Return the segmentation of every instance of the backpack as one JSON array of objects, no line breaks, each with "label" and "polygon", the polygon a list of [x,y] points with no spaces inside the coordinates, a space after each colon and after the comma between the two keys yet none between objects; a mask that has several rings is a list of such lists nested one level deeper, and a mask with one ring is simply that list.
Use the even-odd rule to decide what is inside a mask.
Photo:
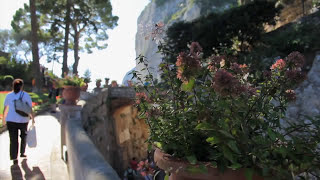
[{"label": "backpack", "polygon": [[16,113],[17,113],[22,116],[24,117],[28,117],[30,115],[32,111],[32,107],[29,106],[27,102],[25,102],[22,100],[24,93],[25,92],[21,92],[19,99],[15,100],[14,99],[14,104]]},{"label": "backpack", "polygon": [[[127,175],[127,179],[130,180],[134,180],[135,179],[134,176],[134,170],[132,169],[128,169],[127,172],[128,172]],[[131,170],[131,171],[130,172],[130,170]]]}]

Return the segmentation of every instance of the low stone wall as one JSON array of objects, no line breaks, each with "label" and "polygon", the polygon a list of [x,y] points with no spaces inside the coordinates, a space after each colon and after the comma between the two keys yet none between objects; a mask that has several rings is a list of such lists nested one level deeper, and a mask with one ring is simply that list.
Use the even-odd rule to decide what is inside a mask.
[{"label": "low stone wall", "polygon": [[103,155],[105,159],[116,171],[120,177],[123,175],[125,169],[129,166],[129,162],[131,158],[136,157],[137,161],[147,157],[147,145],[145,142],[148,137],[148,128],[144,121],[137,119],[137,109],[132,105],[135,97],[135,92],[134,88],[126,87],[117,87],[115,88],[103,89],[101,93],[91,97],[86,100],[82,113],[82,120],[84,128],[95,145]]},{"label": "low stone wall", "polygon": [[61,120],[61,129],[62,133],[61,136],[61,140],[62,145],[66,143],[67,149],[67,157],[69,169],[69,176],[71,180],[87,180],[91,179],[98,180],[115,180],[120,179],[116,172],[105,160],[103,156],[96,147],[91,140],[88,135],[84,130],[82,126],[81,119],[81,114],[82,106],[72,106],[60,105],[61,115],[60,122]]}]

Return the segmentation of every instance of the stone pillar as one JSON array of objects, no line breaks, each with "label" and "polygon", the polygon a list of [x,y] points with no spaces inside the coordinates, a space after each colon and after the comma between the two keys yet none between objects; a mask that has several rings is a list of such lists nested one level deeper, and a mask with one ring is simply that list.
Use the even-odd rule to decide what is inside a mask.
[{"label": "stone pillar", "polygon": [[78,105],[66,105],[62,104],[58,106],[61,112],[60,114],[61,136],[61,158],[65,160],[67,160],[65,156],[64,158],[65,151],[64,150],[64,146],[66,149],[66,144],[65,131],[66,121],[72,119],[76,119],[81,120],[81,114],[82,106]]}]

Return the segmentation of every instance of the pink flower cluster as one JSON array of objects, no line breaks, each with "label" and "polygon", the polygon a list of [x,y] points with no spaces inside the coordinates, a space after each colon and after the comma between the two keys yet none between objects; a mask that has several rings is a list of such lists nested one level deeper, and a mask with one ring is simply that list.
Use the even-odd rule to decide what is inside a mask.
[{"label": "pink flower cluster", "polygon": [[270,69],[273,70],[277,69],[280,70],[284,69],[286,65],[286,62],[282,59],[278,59],[275,64],[272,65]]},{"label": "pink flower cluster", "polygon": [[213,72],[217,70],[217,67],[220,63],[221,62],[227,58],[224,56],[217,56],[213,55],[209,57],[209,62],[210,60],[208,67],[209,70]]},{"label": "pink flower cluster", "polygon": [[147,161],[149,160],[144,160],[146,161],[141,161],[138,163],[138,167],[137,169],[140,173],[142,176],[153,175],[154,175],[155,170],[151,167],[151,164]]},{"label": "pink flower cluster", "polygon": [[237,63],[232,63],[231,67],[231,71],[232,69],[235,73],[239,74],[246,73],[248,72],[248,66],[245,64],[240,64],[240,65]]},{"label": "pink flower cluster", "polygon": [[240,83],[240,81],[229,72],[223,69],[219,69],[215,74],[213,81],[213,86],[212,86],[215,91],[224,96],[229,95],[233,96],[237,96],[244,93],[245,94],[251,95],[256,94],[256,89],[248,85],[244,85]]},{"label": "pink flower cluster", "polygon": [[290,53],[285,59],[286,60],[281,59],[277,60],[275,64],[272,65],[270,69],[272,70],[276,69],[281,70],[285,70],[285,78],[287,78],[290,82],[295,83],[299,83],[306,79],[306,75],[304,72],[303,73],[301,68],[303,67],[305,61],[304,56],[300,53],[295,51],[295,52]]},{"label": "pink flower cluster", "polygon": [[288,101],[292,101],[296,100],[296,94],[294,90],[288,89],[290,90],[286,90],[285,93],[285,97],[286,97]]},{"label": "pink flower cluster", "polygon": [[147,93],[141,92],[137,92],[136,95],[136,102],[134,103],[139,104],[142,102],[140,101],[144,101],[151,102],[147,95],[145,94]]},{"label": "pink flower cluster", "polygon": [[200,59],[199,57],[202,50],[201,46],[198,43],[194,42],[193,42],[190,47],[190,53],[181,52],[177,58],[176,65],[178,69],[177,70],[177,78],[184,82],[188,82],[190,78],[195,76],[197,74],[201,67]]},{"label": "pink flower cluster", "polygon": [[285,58],[285,59],[288,65],[292,67],[294,69],[301,69],[303,66],[305,62],[305,58],[304,57],[300,52],[295,51],[291,53]]}]

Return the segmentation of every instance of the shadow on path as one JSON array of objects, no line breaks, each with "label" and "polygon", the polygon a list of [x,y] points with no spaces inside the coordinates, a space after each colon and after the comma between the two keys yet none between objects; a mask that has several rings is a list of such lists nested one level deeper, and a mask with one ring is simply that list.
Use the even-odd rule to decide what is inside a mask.
[{"label": "shadow on path", "polygon": [[11,166],[11,175],[13,180],[24,180],[22,179],[29,180],[45,180],[44,174],[42,172],[38,166],[36,166],[32,167],[32,171],[29,167],[26,159],[24,159],[21,164],[21,166],[25,173],[24,177],[23,179],[23,174],[19,165],[18,164],[14,165]]}]

